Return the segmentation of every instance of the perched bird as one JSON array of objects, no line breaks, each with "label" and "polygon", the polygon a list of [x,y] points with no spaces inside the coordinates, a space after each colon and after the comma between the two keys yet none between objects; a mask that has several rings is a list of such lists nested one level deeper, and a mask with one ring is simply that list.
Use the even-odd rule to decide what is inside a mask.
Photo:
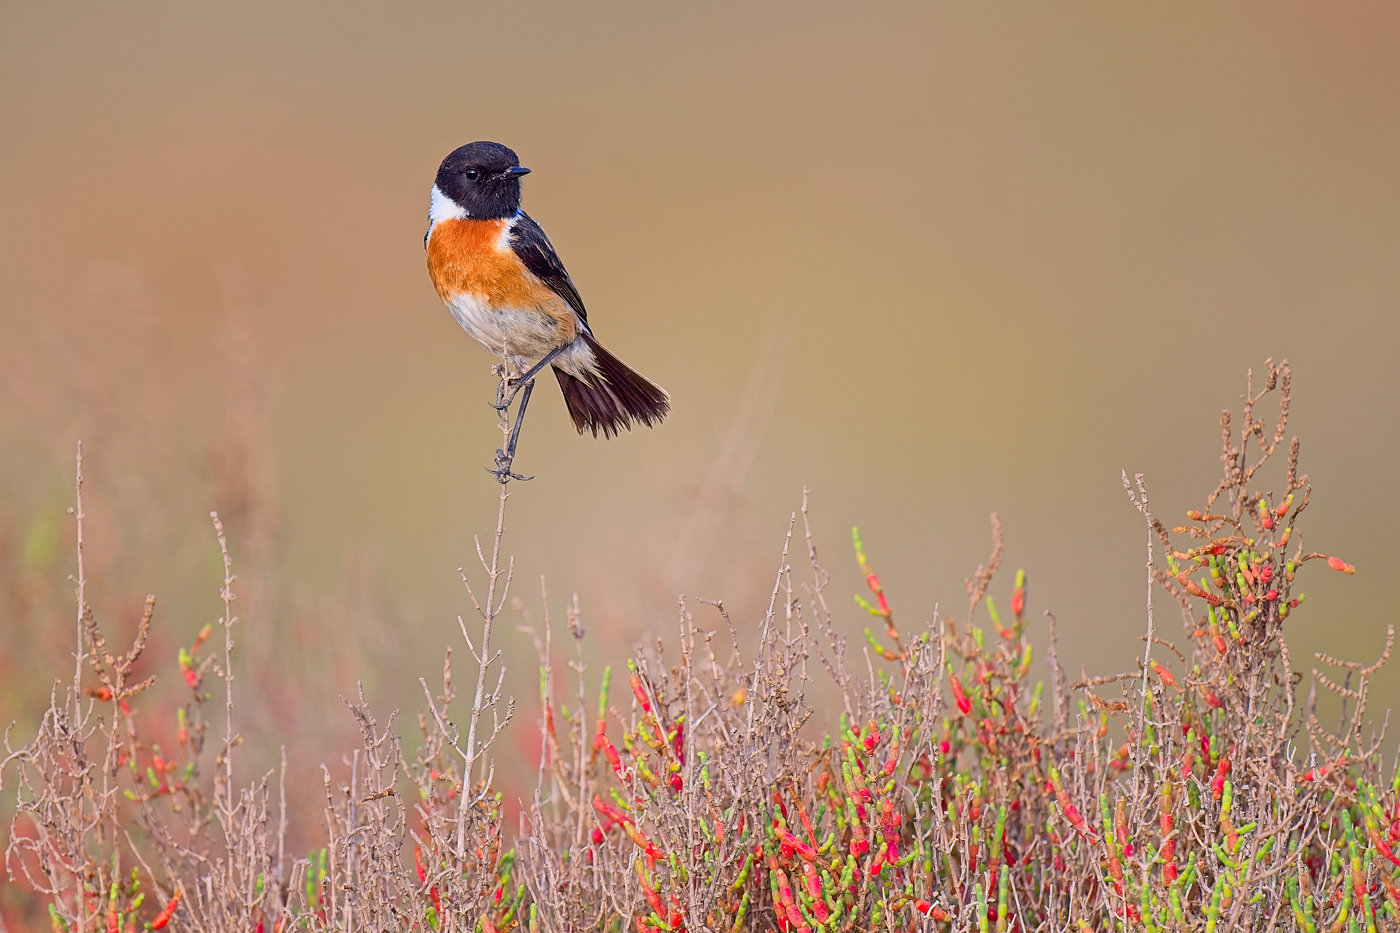
[{"label": "perched bird", "polygon": [[[506,450],[498,453],[498,480],[507,472],[535,374],[547,364],[552,366],[576,429],[610,437],[637,422],[650,426],[659,423],[671,408],[668,394],[609,353],[594,337],[581,296],[541,227],[521,209],[521,177],[528,173],[511,149],[495,142],[477,141],[454,150],[442,161],[432,189],[428,231],[425,237],[428,270],[437,292],[464,330],[493,353],[507,355],[519,376],[511,383],[512,391],[523,388],[516,426]],[[498,410],[506,410],[510,397],[498,398]]]}]

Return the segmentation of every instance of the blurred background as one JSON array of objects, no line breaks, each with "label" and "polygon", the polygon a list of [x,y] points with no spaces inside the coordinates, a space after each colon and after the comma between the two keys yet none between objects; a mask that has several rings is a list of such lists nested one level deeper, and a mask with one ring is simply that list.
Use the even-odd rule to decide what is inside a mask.
[{"label": "blurred background", "polygon": [[[524,205],[547,229],[586,299],[597,334],[614,352],[672,392],[675,413],[661,426],[607,442],[576,436],[552,385],[537,394],[515,466],[538,479],[512,487],[506,547],[515,556],[516,590],[538,622],[544,574],[556,621],[573,592],[582,603],[593,677],[644,633],[674,636],[678,594],[724,599],[742,629],[762,618],[789,519],[809,486],[815,535],[842,626],[859,637],[850,526],[856,523],[905,627],[966,603],[962,582],[990,550],[989,512],[1005,523],[1008,569],[992,592],[1007,599],[1016,566],[1030,572],[1030,613],[1057,612],[1067,666],[1101,673],[1130,664],[1143,624],[1143,524],[1121,490],[1120,470],[1145,472],[1155,509],[1174,525],[1215,486],[1220,417],[1269,355],[1293,362],[1293,422],[1314,487],[1306,543],[1357,565],[1354,578],[1309,565],[1292,657],[1306,671],[1314,649],[1371,659],[1396,615],[1389,580],[1397,561],[1400,307],[1400,9],[1392,4],[629,4],[49,3],[0,7],[0,715],[27,738],[53,679],[72,668],[73,449],[84,441],[90,591],[101,623],[129,638],[146,592],[160,596],[148,669],[175,689],[174,650],[218,614],[219,566],[208,511],[224,516],[238,573],[245,754],[267,763],[280,742],[308,778],[352,738],[340,700],[361,680],[375,708],[416,710],[470,606],[457,575],[495,519],[491,358],[450,319],[426,277],[422,242],[430,183],[442,156],[470,139],[507,142],[530,168]],[[497,630],[520,711],[510,740],[528,762],[537,708],[533,650],[511,621]],[[1400,701],[1400,672],[1376,687],[1382,706]]]}]

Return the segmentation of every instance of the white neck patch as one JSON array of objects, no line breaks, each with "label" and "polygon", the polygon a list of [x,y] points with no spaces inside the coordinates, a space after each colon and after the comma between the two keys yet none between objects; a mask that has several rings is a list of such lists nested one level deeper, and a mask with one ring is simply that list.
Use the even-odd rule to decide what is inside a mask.
[{"label": "white neck patch", "polygon": [[438,186],[434,185],[431,192],[431,197],[429,217],[430,227],[446,220],[454,220],[463,219],[469,216],[467,211],[441,191]]}]

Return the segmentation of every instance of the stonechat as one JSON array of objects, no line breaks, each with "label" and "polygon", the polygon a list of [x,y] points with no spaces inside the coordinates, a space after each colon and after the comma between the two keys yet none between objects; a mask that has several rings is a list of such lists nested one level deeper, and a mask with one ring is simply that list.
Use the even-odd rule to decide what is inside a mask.
[{"label": "stonechat", "polygon": [[[439,295],[462,328],[490,351],[506,356],[517,374],[508,385],[522,391],[515,429],[505,451],[498,453],[497,479],[505,480],[534,376],[548,364],[554,371],[576,430],[611,437],[636,422],[653,427],[670,411],[669,394],[610,354],[594,337],[582,298],[542,228],[521,209],[521,178],[531,170],[521,166],[514,150],[495,142],[477,141],[454,150],[441,163],[431,193],[428,230],[425,238],[428,272]],[[498,396],[498,410],[504,411],[511,399]]]}]

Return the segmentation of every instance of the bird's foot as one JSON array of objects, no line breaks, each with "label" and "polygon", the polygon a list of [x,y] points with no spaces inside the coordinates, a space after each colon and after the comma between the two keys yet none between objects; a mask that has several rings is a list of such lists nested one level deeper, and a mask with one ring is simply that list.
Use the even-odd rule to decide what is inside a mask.
[{"label": "bird's foot", "polygon": [[567,344],[554,349],[523,373],[513,373],[503,364],[497,364],[492,371],[499,379],[495,408],[500,413],[504,413],[521,389],[531,385],[535,377],[539,373],[570,345]]},{"label": "bird's foot", "polygon": [[491,405],[498,413],[503,414],[513,402],[520,386],[519,374],[514,374],[505,364],[496,364],[492,369],[492,373],[499,378],[495,402]]},{"label": "bird's foot", "polygon": [[492,406],[499,415],[504,415],[514,400],[520,387],[516,380],[510,376],[503,375],[497,389],[496,399]]},{"label": "bird's foot", "polygon": [[508,455],[505,451],[498,449],[495,456],[496,465],[494,469],[487,467],[486,471],[495,477],[498,483],[505,484],[512,480],[527,481],[534,479],[535,477],[512,472],[513,455]]}]

